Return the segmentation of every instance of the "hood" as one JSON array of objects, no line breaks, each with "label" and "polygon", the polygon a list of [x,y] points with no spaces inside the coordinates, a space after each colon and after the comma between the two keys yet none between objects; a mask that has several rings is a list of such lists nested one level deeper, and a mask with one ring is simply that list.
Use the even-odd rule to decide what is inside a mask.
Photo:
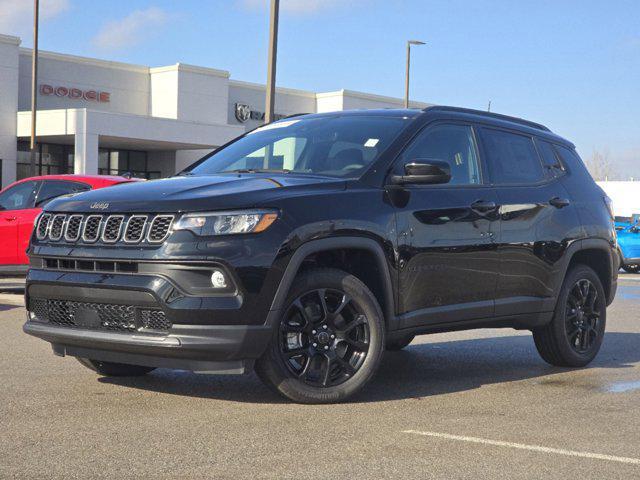
[{"label": "hood", "polygon": [[86,192],[66,198],[60,198],[48,203],[46,211],[71,212],[169,212],[200,211],[260,207],[283,196],[302,195],[323,190],[332,191],[345,189],[345,180],[318,176],[287,174],[255,174],[228,174],[174,177],[160,180],[130,183]]}]

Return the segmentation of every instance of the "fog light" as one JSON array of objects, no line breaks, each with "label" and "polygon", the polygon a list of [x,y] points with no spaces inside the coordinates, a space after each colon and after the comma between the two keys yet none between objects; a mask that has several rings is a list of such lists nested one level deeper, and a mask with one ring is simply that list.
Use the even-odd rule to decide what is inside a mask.
[{"label": "fog light", "polygon": [[227,287],[227,283],[224,273],[219,270],[214,270],[211,276],[211,281],[213,288],[225,288]]}]

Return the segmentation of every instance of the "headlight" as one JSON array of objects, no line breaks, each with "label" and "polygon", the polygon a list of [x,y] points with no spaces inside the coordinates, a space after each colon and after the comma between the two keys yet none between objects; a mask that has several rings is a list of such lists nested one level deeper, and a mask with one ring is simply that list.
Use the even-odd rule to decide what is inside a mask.
[{"label": "headlight", "polygon": [[220,212],[200,213],[195,213],[183,215],[173,226],[173,231],[182,230],[188,230],[199,236],[207,236],[237,234],[256,233],[264,231],[277,219],[278,215],[276,212],[263,210],[253,210],[249,211]]}]

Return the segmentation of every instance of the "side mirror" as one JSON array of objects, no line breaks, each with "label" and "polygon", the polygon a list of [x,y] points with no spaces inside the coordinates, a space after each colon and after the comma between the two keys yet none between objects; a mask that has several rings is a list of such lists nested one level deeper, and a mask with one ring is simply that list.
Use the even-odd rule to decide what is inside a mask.
[{"label": "side mirror", "polygon": [[406,164],[404,168],[405,175],[395,175],[391,177],[391,182],[396,185],[425,184],[443,184],[448,183],[451,179],[450,167],[448,163],[440,160],[426,159],[419,159]]}]

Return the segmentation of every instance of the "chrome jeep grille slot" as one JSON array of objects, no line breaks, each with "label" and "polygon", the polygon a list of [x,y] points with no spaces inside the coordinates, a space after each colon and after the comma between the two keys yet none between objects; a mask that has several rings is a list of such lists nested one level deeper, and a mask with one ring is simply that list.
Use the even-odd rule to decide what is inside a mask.
[{"label": "chrome jeep grille slot", "polygon": [[143,239],[145,226],[146,226],[147,218],[145,215],[134,215],[129,218],[126,227],[124,237],[124,241],[128,243],[138,243]]},{"label": "chrome jeep grille slot", "polygon": [[54,215],[51,221],[51,225],[49,231],[49,238],[53,241],[58,241],[62,237],[64,228],[65,220],[66,215],[62,214]]},{"label": "chrome jeep grille slot", "polygon": [[48,229],[51,218],[51,214],[42,214],[38,222],[36,232],[36,236],[38,240],[42,240],[46,238],[48,234]]},{"label": "chrome jeep grille slot", "polygon": [[120,235],[124,219],[124,215],[112,215],[107,218],[103,231],[102,236],[102,241],[106,243],[113,243],[117,242],[120,237]]},{"label": "chrome jeep grille slot", "polygon": [[39,218],[36,228],[36,237],[38,241],[49,241],[61,243],[111,245],[120,243],[129,244],[158,244],[164,241],[170,235],[173,222],[175,216],[170,214],[149,215],[145,214],[77,214],[45,213]]},{"label": "chrome jeep grille slot", "polygon": [[161,242],[169,235],[171,226],[173,221],[173,215],[157,215],[152,221],[149,230],[147,238],[148,242]]},{"label": "chrome jeep grille slot", "polygon": [[90,215],[86,219],[82,236],[83,241],[91,243],[97,241],[99,237],[100,231],[100,226],[102,219],[102,215]]},{"label": "chrome jeep grille slot", "polygon": [[68,220],[67,223],[64,237],[66,241],[74,242],[78,240],[81,232],[81,228],[83,217],[83,215],[71,215]]}]

